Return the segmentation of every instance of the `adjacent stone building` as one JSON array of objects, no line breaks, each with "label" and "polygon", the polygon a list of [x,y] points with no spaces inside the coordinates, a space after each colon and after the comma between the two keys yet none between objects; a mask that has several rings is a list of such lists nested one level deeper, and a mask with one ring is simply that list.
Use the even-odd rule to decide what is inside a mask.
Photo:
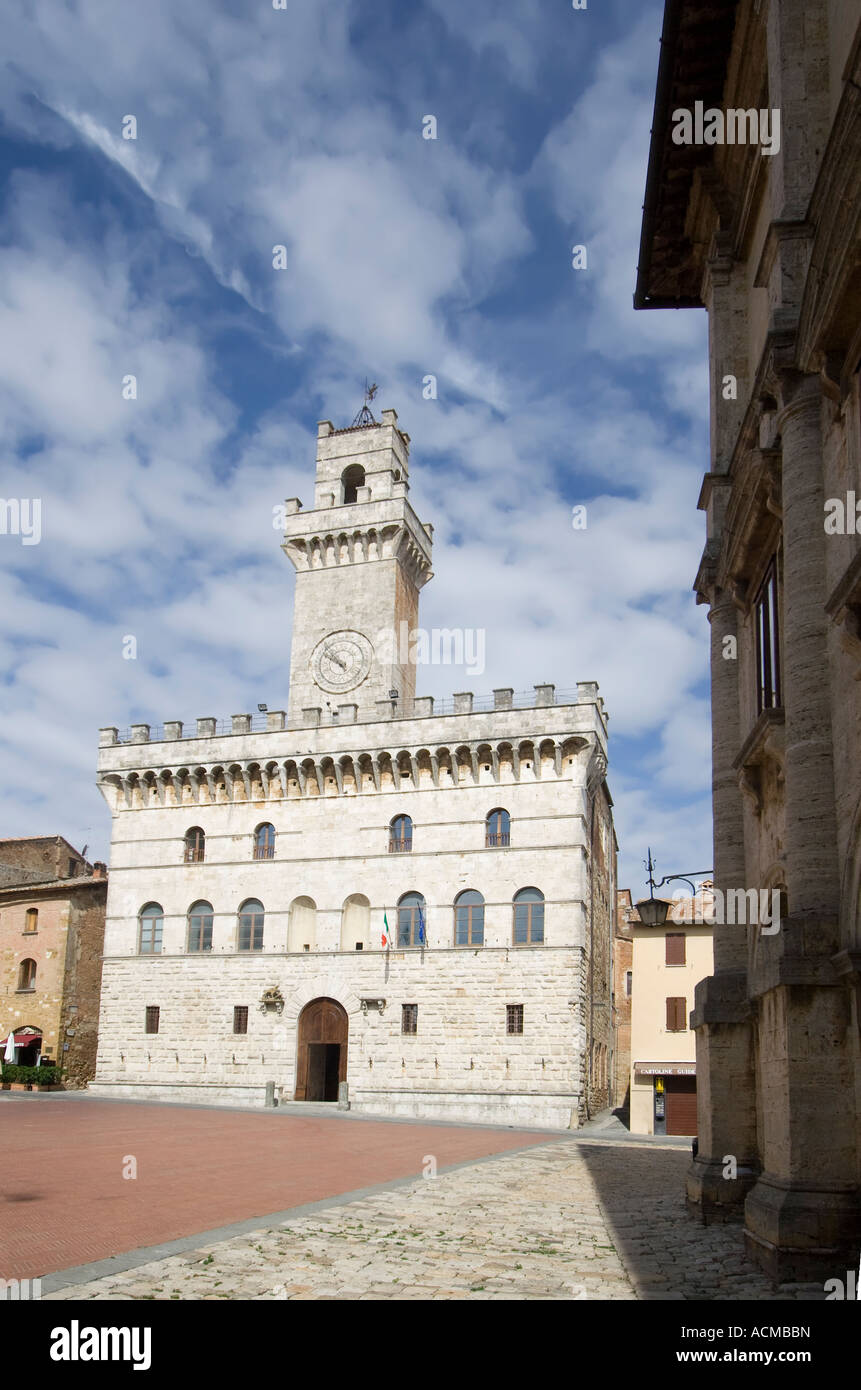
[{"label": "adjacent stone building", "polygon": [[15,1063],[34,1066],[39,1058],[59,1064],[67,1087],[83,1086],[94,1076],[107,884],[104,863],[92,865],[61,836],[0,840],[0,1040],[14,1034]]},{"label": "adjacent stone building", "polygon": [[[859,1239],[861,874],[861,558],[857,499],[861,498],[861,5],[857,0],[667,0],[664,22],[635,302],[639,308],[706,307],[710,329],[711,459],[699,502],[707,518],[707,541],[695,588],[711,622],[715,890],[776,890],[784,899],[780,930],[766,932],[754,921],[715,927],[715,973],[697,989],[694,1013],[699,1087],[699,1151],[688,1178],[689,1199],[705,1220],[743,1215],[749,1251],[779,1279],[839,1275],[856,1261]],[[735,1180],[722,1176],[727,1153],[738,1160]]]},{"label": "adjacent stone building", "polygon": [[607,784],[607,718],[596,683],[584,681],[566,698],[540,683],[527,696],[503,687],[484,700],[462,691],[445,702],[415,695],[416,670],[441,645],[469,641],[458,628],[425,634],[418,626],[419,592],[431,576],[432,526],[419,521],[409,501],[409,440],[391,410],[343,429],[319,425],[314,504],[307,512],[295,497],[285,504],[284,550],[297,572],[288,709],[235,715],[227,725],[205,716],[189,731],[179,722],[102,730],[98,780],[112,812],[111,873],[96,1091],[107,1094],[261,1102],[269,1081],[283,1100],[335,1100],[346,1081],[351,1105],[378,1113],[568,1127],[607,1104],[612,1066],[611,986],[616,846]]}]

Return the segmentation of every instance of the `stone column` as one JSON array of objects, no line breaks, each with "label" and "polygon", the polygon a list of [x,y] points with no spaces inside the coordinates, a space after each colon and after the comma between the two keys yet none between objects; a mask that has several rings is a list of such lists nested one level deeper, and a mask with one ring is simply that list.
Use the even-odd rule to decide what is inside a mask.
[{"label": "stone column", "polygon": [[[719,232],[705,269],[703,292],[709,315],[711,465],[698,504],[707,513],[707,543],[696,586],[701,600],[710,604],[714,885],[722,894],[746,885],[743,802],[734,763],[741,745],[737,611],[732,595],[731,577],[723,574],[725,517],[731,495],[750,463],[744,457],[732,468],[750,395],[748,352],[748,287],[745,267],[734,262],[730,237]],[[688,1204],[704,1221],[742,1219],[744,1198],[760,1169],[757,1145],[753,1015],[748,995],[746,928],[716,922],[714,932],[714,974],[697,985],[691,1023],[696,1035],[697,1072],[698,1152],[686,1177]]]},{"label": "stone column", "polygon": [[[714,931],[714,975],[697,984],[692,1021],[696,1034],[698,1132],[698,1152],[687,1175],[687,1203],[705,1221],[742,1220],[744,1199],[759,1171],[756,1137],[756,1103],[752,1013],[747,994],[747,926],[716,923]],[[733,763],[740,742],[737,643],[737,611],[729,591],[714,589],[710,612],[713,793],[714,884],[722,894],[746,884],[742,797]]]},{"label": "stone column", "polygon": [[785,837],[788,913],[777,935],[759,938],[751,989],[758,1010],[760,1117],[763,1172],[745,1203],[746,1241],[751,1256],[776,1280],[818,1279],[843,1270],[849,1253],[855,1259],[858,1224],[853,1083],[849,1037],[851,1014],[849,997],[830,963],[838,948],[839,895],[827,635],[821,391],[818,378],[785,371],[781,376],[782,400],[778,421],[782,445],[783,544],[782,665],[785,714]]}]

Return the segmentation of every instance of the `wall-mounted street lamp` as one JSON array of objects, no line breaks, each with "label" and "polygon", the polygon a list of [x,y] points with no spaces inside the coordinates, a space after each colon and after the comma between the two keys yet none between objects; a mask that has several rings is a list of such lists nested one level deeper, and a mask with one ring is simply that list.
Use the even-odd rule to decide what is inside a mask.
[{"label": "wall-mounted street lamp", "polygon": [[692,896],[696,896],[696,888],[691,879],[710,877],[713,871],[692,871],[688,874],[669,874],[656,882],[653,877],[653,870],[656,866],[652,858],[650,847],[647,851],[647,860],[643,861],[649,875],[647,881],[650,887],[650,897],[634,904],[644,926],[653,927],[665,925],[672,904],[671,900],[655,898],[653,889],[658,888],[671,881],[678,880],[686,882],[691,887]]}]

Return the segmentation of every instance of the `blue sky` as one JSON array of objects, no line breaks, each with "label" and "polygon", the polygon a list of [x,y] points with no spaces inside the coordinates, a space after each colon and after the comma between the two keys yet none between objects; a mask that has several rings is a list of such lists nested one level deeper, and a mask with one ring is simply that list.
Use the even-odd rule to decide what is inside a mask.
[{"label": "blue sky", "polygon": [[[421,519],[434,522],[434,580],[422,593],[422,625],[486,629],[487,668],[473,689],[597,680],[610,714],[612,788],[621,852],[620,880],[639,894],[647,842],[665,873],[711,864],[708,625],[690,590],[705,536],[696,496],[708,461],[706,319],[700,311],[633,313],[632,300],[663,4],[607,0],[577,12],[564,0],[374,0],[215,1],[190,9],[162,0],[6,0],[0,179],[0,402],[3,412],[2,497],[42,499],[42,542],[0,535],[1,835],[56,833],[106,856],[110,815],[94,785],[98,727],[286,706],[293,575],[272,525],[272,507],[293,494],[310,503],[317,419],[349,424],[367,376],[411,436],[411,499]],[[447,695],[465,684],[455,667],[419,668],[419,692]],[[572,269],[572,245],[587,246],[588,269]],[[586,503],[587,529],[572,530],[572,506]],[[138,400],[123,400],[122,378],[137,376]],[[287,246],[287,269],[273,270],[272,246]],[[137,637],[138,660],[123,660],[124,635]],[[437,376],[438,399],[423,400],[422,379]],[[436,116],[438,139],[422,139],[424,116]],[[126,115],[137,118],[137,140],[121,138]]]}]

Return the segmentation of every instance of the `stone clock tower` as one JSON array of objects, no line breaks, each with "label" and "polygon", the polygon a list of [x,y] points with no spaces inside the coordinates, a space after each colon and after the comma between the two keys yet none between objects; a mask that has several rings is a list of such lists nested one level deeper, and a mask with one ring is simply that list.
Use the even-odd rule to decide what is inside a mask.
[{"label": "stone clock tower", "polygon": [[415,665],[410,662],[408,633],[417,626],[419,589],[431,578],[432,526],[421,524],[408,501],[408,435],[398,428],[396,411],[385,410],[378,424],[365,409],[361,418],[369,421],[336,431],[329,421],[319,423],[314,508],[305,512],[299,499],[288,499],[283,548],[297,571],[291,656],[288,719],[293,727],[332,722],[342,706],[345,720],[366,720],[391,714],[393,698],[398,712],[411,714],[415,691]]}]

